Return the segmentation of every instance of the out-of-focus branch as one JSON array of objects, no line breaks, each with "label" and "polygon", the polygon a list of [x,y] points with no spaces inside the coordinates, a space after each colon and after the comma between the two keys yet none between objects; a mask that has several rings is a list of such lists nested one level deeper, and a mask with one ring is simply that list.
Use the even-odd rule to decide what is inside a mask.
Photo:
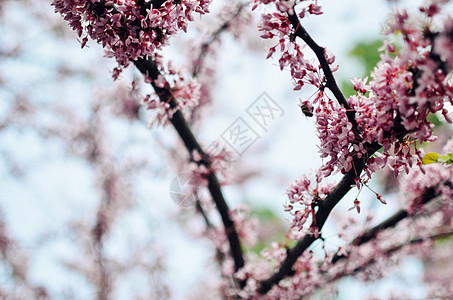
[{"label": "out-of-focus branch", "polygon": [[92,146],[91,150],[87,154],[87,160],[94,168],[98,170],[98,178],[100,182],[99,188],[101,193],[101,200],[98,209],[96,219],[96,224],[92,230],[92,236],[93,258],[97,273],[97,300],[108,300],[111,296],[112,290],[111,275],[107,266],[107,260],[104,253],[105,249],[104,244],[105,236],[109,231],[114,219],[111,212],[118,203],[117,189],[119,184],[118,179],[112,165],[106,159],[109,155],[103,150],[102,143],[102,123],[99,114],[100,107],[97,104],[92,107],[92,114],[90,120],[90,124],[85,134],[89,142]]},{"label": "out-of-focus branch", "polygon": [[[214,230],[214,226],[207,215],[201,204],[200,200],[198,199],[197,198],[196,204],[196,208],[197,210],[201,215],[206,224],[207,230]],[[221,271],[223,264],[225,260],[225,255],[223,251],[216,246],[215,245],[216,259],[216,260]],[[228,278],[222,274],[222,277],[229,279],[231,278],[231,274],[229,278]],[[222,299],[227,300],[224,295],[222,295]],[[233,282],[235,282],[234,279]]]},{"label": "out-of-focus branch", "polygon": [[[211,161],[209,157],[202,148],[195,137],[191,129],[180,110],[176,110],[170,121],[182,140],[188,152],[191,154],[196,150],[203,157],[201,162],[209,171],[207,176],[208,184],[208,189],[210,193],[222,220],[227,237],[229,242],[231,254],[234,261],[236,271],[244,266],[244,261],[243,254],[238,234],[235,228],[233,220],[231,218],[229,208],[224,198],[219,182],[215,173],[211,167]],[[168,103],[172,109],[176,109],[177,102],[169,89],[159,87],[154,82],[160,74],[158,67],[153,61],[145,59],[138,59],[134,63],[141,73],[152,80],[151,84],[162,102]]]},{"label": "out-of-focus branch", "polygon": [[235,18],[239,16],[243,9],[246,5],[245,3],[242,3],[238,5],[238,6],[235,13],[227,20],[213,33],[211,35],[208,40],[201,45],[201,48],[197,59],[195,60],[195,64],[194,68],[192,72],[192,76],[195,77],[197,76],[202,66],[203,60],[206,55],[208,50],[212,43],[213,43],[217,40],[218,40],[222,33],[226,31],[230,26],[232,22]]},{"label": "out-of-focus branch", "polygon": [[[434,234],[430,236],[421,238],[413,239],[407,242],[393,247],[385,251],[385,255],[388,256],[400,250],[406,246],[409,245],[417,244],[425,242],[428,240],[434,240],[453,236],[453,231],[448,231]],[[376,257],[372,257],[359,266],[348,272],[341,273],[329,279],[327,282],[328,283],[338,280],[344,277],[354,275],[354,274],[363,271],[367,267],[375,263],[377,258]]]},{"label": "out-of-focus branch", "polygon": [[[395,226],[401,221],[411,215],[407,210],[402,209],[390,217],[379,224],[367,230],[355,238],[350,244],[354,246],[359,246],[368,242],[376,237],[378,233],[386,229],[391,228]],[[435,187],[431,187],[424,191],[414,202],[425,205],[440,195],[438,189],[439,185]],[[341,255],[337,253],[332,259],[332,263],[335,263],[340,260],[347,257],[345,255]],[[451,181],[448,181],[442,184],[453,188],[453,185]]]},{"label": "out-of-focus branch", "polygon": [[[197,199],[196,203],[196,207],[197,211],[201,214],[202,217],[205,222],[207,229],[210,230],[214,229],[214,227],[212,223],[209,219],[205,211],[201,205],[200,201]],[[223,262],[225,257],[224,253],[222,253],[222,251],[216,247],[216,258],[220,267],[222,267]]]},{"label": "out-of-focus branch", "polygon": [[[203,96],[199,104],[191,112],[187,119],[190,125],[195,124],[195,121],[199,119],[201,109],[208,103],[211,102],[212,96],[208,91],[212,88],[212,84],[214,80],[213,75],[214,69],[210,66],[207,65],[207,57],[211,57],[216,56],[215,51],[211,51],[215,42],[221,39],[222,35],[229,31],[230,27],[234,24],[241,23],[237,20],[241,15],[246,4],[244,3],[240,3],[236,5],[235,9],[222,19],[221,25],[208,34],[207,38],[203,42],[196,50],[197,54],[190,53],[191,59],[191,72],[193,78],[197,78],[200,84],[200,90]],[[230,2],[228,5],[232,5]]]},{"label": "out-of-focus branch", "polygon": [[49,295],[45,287],[37,285],[30,280],[28,274],[28,259],[21,250],[16,241],[12,239],[8,230],[6,223],[4,222],[2,214],[0,212],[0,257],[2,261],[2,265],[6,265],[5,270],[14,282],[14,287],[12,291],[6,286],[0,286],[0,298],[5,299],[18,299],[23,298],[44,299],[48,299]]}]

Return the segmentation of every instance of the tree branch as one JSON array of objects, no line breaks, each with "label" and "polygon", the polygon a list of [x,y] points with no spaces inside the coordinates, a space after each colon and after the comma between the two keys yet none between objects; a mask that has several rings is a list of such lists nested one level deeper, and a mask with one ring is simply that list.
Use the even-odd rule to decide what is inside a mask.
[{"label": "tree branch", "polygon": [[[208,183],[208,189],[221,217],[227,237],[229,242],[231,254],[234,261],[235,269],[237,271],[244,266],[244,261],[243,254],[238,234],[235,228],[234,223],[229,213],[229,208],[223,196],[219,182],[216,175],[211,167],[211,161],[209,157],[202,148],[198,142],[180,110],[176,110],[170,121],[182,140],[188,152],[192,154],[195,149],[202,157],[201,163],[210,171],[207,177]],[[142,58],[133,62],[141,73],[153,80],[151,84],[162,102],[167,102],[173,110],[177,107],[177,102],[169,89],[158,87],[154,82],[160,74],[156,64],[152,61]],[[240,282],[241,286],[246,282]]]},{"label": "tree branch", "polygon": [[303,40],[312,50],[315,54],[320,64],[325,76],[326,80],[326,87],[330,89],[337,100],[346,110],[346,113],[349,121],[353,126],[355,132],[358,133],[358,125],[355,119],[355,110],[353,110],[347,101],[340,89],[331,70],[326,58],[325,48],[318,45],[308,33],[304,27],[301,24],[299,19],[295,13],[292,14],[288,13],[288,18],[293,27],[295,31],[295,35]]},{"label": "tree branch", "polygon": [[[234,261],[235,271],[237,271],[244,266],[244,260],[240,240],[233,221],[231,218],[229,208],[223,196],[219,182],[215,173],[211,167],[211,162],[210,158],[202,148],[195,137],[189,125],[185,119],[181,111],[177,107],[177,101],[173,96],[170,90],[166,88],[162,88],[156,85],[155,81],[161,74],[155,62],[145,58],[140,58],[132,62],[142,74],[152,80],[151,84],[161,102],[165,102],[169,104],[171,109],[176,109],[170,121],[180,137],[190,155],[196,150],[202,157],[201,163],[210,171],[207,176],[208,184],[208,189],[219,213],[221,217],[225,232],[229,243],[231,255]],[[156,9],[161,7],[167,0],[153,0],[148,2],[141,0],[137,4],[140,6],[141,10],[149,8],[151,5]],[[245,286],[245,281],[239,281],[241,287]]]},{"label": "tree branch", "polygon": [[[381,146],[377,142],[364,144],[367,150],[367,157],[353,159],[353,166],[350,171],[345,174],[341,180],[327,197],[319,203],[319,208],[315,215],[315,221],[314,223],[320,232],[332,210],[355,184],[355,179],[360,176],[367,161]],[[301,38],[315,53],[326,77],[327,85],[341,105],[346,108],[348,120],[352,123],[355,133],[359,133],[355,116],[355,112],[350,106],[338,86],[325,56],[325,49],[317,44],[303,27],[295,14],[288,14],[288,18],[295,31],[295,35]],[[296,261],[311,244],[319,238],[312,235],[307,235],[298,241],[295,247],[288,249],[287,256],[281,265],[278,271],[267,279],[260,282],[260,286],[257,291],[261,294],[266,294],[273,286],[286,277],[294,274],[293,266]],[[401,119],[396,117],[392,128],[384,134],[384,138],[389,138],[393,133],[397,139],[402,139],[408,132],[405,128],[400,125]]]},{"label": "tree branch", "polygon": [[[315,215],[316,225],[319,231],[322,229],[331,211],[336,205],[347,193],[354,185],[355,180],[360,174],[365,166],[365,162],[363,158],[362,159],[356,158],[353,162],[353,167],[349,172],[345,174],[341,181],[337,184],[330,194],[319,204],[319,208]],[[287,276],[293,275],[294,271],[292,268],[295,262],[312,243],[319,238],[312,235],[305,235],[296,245],[296,246],[288,250],[287,256],[280,267],[277,273],[276,273],[269,278],[260,282],[260,287],[257,291],[261,294],[267,293],[274,285]],[[371,155],[381,147],[377,144],[370,145],[369,155]]]},{"label": "tree branch", "polygon": [[[355,158],[353,161],[353,166],[350,171],[345,174],[341,180],[327,197],[319,203],[319,208],[315,215],[316,225],[319,231],[322,229],[329,215],[332,210],[355,184],[355,179],[360,176],[367,160],[366,158]],[[294,274],[294,270],[292,268],[295,262],[312,243],[319,238],[312,235],[307,235],[300,239],[294,248],[288,249],[287,256],[277,272],[267,279],[260,282],[260,286],[258,290],[259,294],[266,294],[273,286],[286,277]],[[372,144],[367,144],[368,153],[368,157],[370,157],[381,147],[377,142]],[[400,132],[399,135],[403,135],[407,132]]]}]

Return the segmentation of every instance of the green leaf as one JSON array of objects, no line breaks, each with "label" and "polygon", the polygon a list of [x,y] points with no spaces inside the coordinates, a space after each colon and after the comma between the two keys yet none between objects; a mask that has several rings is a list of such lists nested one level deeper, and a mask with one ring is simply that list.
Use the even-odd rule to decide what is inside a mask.
[{"label": "green leaf", "polygon": [[450,165],[451,164],[453,164],[453,153],[450,153],[445,156],[439,156],[439,162]]},{"label": "green leaf", "polygon": [[435,127],[438,127],[444,124],[444,122],[442,122],[440,118],[435,114],[430,114],[427,116],[427,120],[433,124],[434,124]]},{"label": "green leaf", "polygon": [[355,47],[351,50],[349,54],[353,57],[361,61],[365,68],[365,74],[370,74],[380,59],[380,55],[377,49],[382,46],[383,42],[381,39],[376,39],[371,41],[361,42],[355,45]]},{"label": "green leaf", "polygon": [[429,153],[427,153],[422,159],[422,164],[426,165],[427,164],[438,163],[439,161],[439,155],[437,153],[431,152]]}]

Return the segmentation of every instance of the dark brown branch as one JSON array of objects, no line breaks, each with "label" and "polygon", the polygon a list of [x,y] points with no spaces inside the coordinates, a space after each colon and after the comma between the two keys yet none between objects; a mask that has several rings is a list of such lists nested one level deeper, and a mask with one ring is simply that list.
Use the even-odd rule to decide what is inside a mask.
[{"label": "dark brown branch", "polygon": [[150,0],[152,1],[148,1],[153,5],[153,8],[158,8],[162,6],[162,4],[166,2],[168,0]]},{"label": "dark brown branch", "polygon": [[[355,118],[355,111],[352,109],[339,88],[327,61],[326,56],[325,49],[316,43],[300,23],[297,15],[288,13],[288,18],[295,31],[295,35],[303,40],[314,52],[317,57],[326,78],[326,85],[332,92],[338,101],[347,111],[348,120],[352,123],[355,133],[360,135]],[[319,208],[315,216],[315,220],[314,224],[321,230],[328,216],[333,208],[346,194],[353,186],[355,178],[359,177],[367,161],[367,158],[360,159],[355,158],[353,161],[353,167],[342,179],[336,186],[332,192],[320,203]],[[294,274],[293,266],[296,261],[303,253],[317,238],[311,235],[307,235],[298,242],[294,248],[288,250],[286,259],[285,259],[277,272],[267,279],[262,281],[258,290],[259,294],[265,294],[276,284],[286,276],[290,276]],[[400,211],[378,227],[371,230],[368,235],[357,239],[355,242],[360,244],[370,240],[375,237],[376,233],[384,229],[395,225],[401,220],[408,216],[407,212]],[[409,132],[401,124],[401,118],[398,114],[395,118],[393,128],[384,134],[384,138],[388,138],[393,134],[397,140],[402,140]],[[368,152],[367,157],[371,157],[381,146],[376,142],[371,144],[364,144]],[[418,70],[410,70],[414,75],[414,87],[418,86],[418,80],[421,74]],[[431,59],[438,63],[438,68],[444,70],[442,63],[435,55],[430,55]],[[435,190],[428,190],[424,200],[435,197]],[[452,182],[448,182],[450,187]]]},{"label": "dark brown branch", "polygon": [[[365,163],[364,159],[355,158],[353,162],[353,168],[347,173],[346,173],[342,179],[325,199],[320,202],[318,210],[315,217],[316,219],[316,225],[319,231],[322,229],[329,215],[332,210],[354,185],[355,180],[363,170]],[[280,267],[277,273],[274,274],[269,278],[260,282],[260,287],[257,291],[261,294],[265,294],[276,284],[285,277],[295,274],[292,268],[296,261],[303,253],[315,240],[319,238],[312,235],[305,235],[296,245],[296,246],[288,250],[287,256]],[[374,144],[369,146],[369,153],[370,157],[379,148],[379,145]]]},{"label": "dark brown branch", "polygon": [[303,40],[312,50],[315,54],[320,64],[325,76],[326,80],[326,87],[330,89],[337,100],[347,111],[346,112],[349,121],[353,126],[355,132],[358,132],[358,127],[357,123],[355,119],[355,111],[351,107],[347,101],[345,97],[341,91],[334,77],[326,58],[325,48],[318,45],[308,33],[304,27],[301,24],[296,14],[288,14],[288,18],[293,27],[295,31],[295,35]]},{"label": "dark brown branch", "polygon": [[[209,157],[199,144],[181,111],[177,109],[177,101],[173,96],[170,90],[166,87],[162,88],[156,85],[155,81],[161,74],[155,62],[144,58],[140,58],[132,62],[142,74],[152,80],[151,84],[161,102],[169,103],[171,109],[174,109],[175,111],[170,121],[181,139],[190,155],[196,150],[202,157],[201,163],[210,171],[207,176],[208,184],[208,189],[219,213],[220,214],[229,243],[231,255],[233,259],[235,267],[235,272],[244,266],[244,260],[240,240],[233,221],[231,218],[229,208],[223,196],[219,182],[216,175],[211,167],[211,161]],[[137,3],[141,6],[141,10],[149,8],[151,4],[155,8],[160,8],[167,0],[153,0],[148,2],[141,0]],[[238,282],[241,287],[245,286],[245,281]]]},{"label": "dark brown branch", "polygon": [[148,1],[144,0],[139,0],[139,2],[143,3],[145,8],[149,9],[152,6],[153,9],[157,9],[161,7],[167,0],[152,0]]},{"label": "dark brown branch", "polygon": [[[215,173],[212,171],[210,159],[198,142],[180,110],[176,110],[170,121],[182,140],[190,155],[196,150],[203,158],[201,162],[209,171],[207,178],[208,182],[208,189],[215,203],[222,220],[229,243],[232,257],[234,261],[236,271],[244,266],[244,261],[243,254],[238,234],[235,228],[234,223],[229,213],[229,208],[223,196],[219,182]],[[162,102],[167,102],[173,110],[177,108],[177,102],[169,89],[158,87],[154,82],[161,73],[154,62],[146,59],[138,59],[134,63],[141,73],[153,80],[151,84]]]},{"label": "dark brown branch", "polygon": [[[292,248],[287,250],[287,256],[280,267],[277,273],[274,274],[269,278],[260,282],[260,286],[258,290],[259,294],[266,294],[273,286],[286,277],[294,274],[292,267],[296,261],[303,253],[317,238],[312,235],[306,235]],[[333,208],[346,194],[354,183],[354,180],[357,176],[354,170],[350,170],[335,188],[321,203],[318,211],[316,214],[316,223],[319,230],[321,230],[328,216]],[[363,168],[364,163],[360,160],[355,160],[354,162],[356,170],[360,173]]]},{"label": "dark brown branch", "polygon": [[[322,229],[331,211],[349,191],[355,184],[355,179],[360,176],[366,162],[366,158],[355,158],[353,161],[353,166],[350,171],[345,174],[341,180],[327,197],[323,200],[319,202],[319,208],[315,215],[316,225],[319,231]],[[297,259],[306,251],[311,244],[321,236],[315,237],[311,235],[307,235],[300,239],[294,248],[288,249],[287,256],[277,272],[267,279],[260,282],[260,286],[258,290],[259,294],[266,294],[273,286],[286,277],[294,274],[292,268]],[[377,142],[372,144],[367,144],[368,153],[368,157],[370,157],[381,147]],[[399,135],[404,135],[406,132],[400,132]]]},{"label": "dark brown branch", "polygon": [[[338,86],[325,56],[325,49],[317,44],[302,26],[299,21],[298,17],[294,14],[288,14],[289,21],[294,28],[296,36],[300,37],[315,53],[320,63],[326,78],[327,86],[332,92],[340,104],[347,109],[347,117],[354,127],[356,134],[359,134],[355,117],[355,111],[353,111]],[[336,186],[330,194],[319,204],[319,208],[315,216],[315,224],[320,232],[329,215],[332,210],[355,184],[355,179],[360,176],[368,158],[355,158],[353,161],[353,166],[351,170],[345,174],[341,181]],[[259,294],[266,294],[273,286],[286,277],[294,274],[293,266],[296,261],[308,248],[317,238],[311,235],[307,235],[298,241],[295,247],[288,250],[287,256],[277,272],[267,279],[260,282],[260,286],[258,290]],[[401,119],[397,117],[393,128],[384,134],[384,138],[388,138],[393,131],[396,138],[401,139],[408,133],[400,124]],[[377,142],[370,144],[365,144],[368,153],[367,157],[371,157],[381,146]]]}]

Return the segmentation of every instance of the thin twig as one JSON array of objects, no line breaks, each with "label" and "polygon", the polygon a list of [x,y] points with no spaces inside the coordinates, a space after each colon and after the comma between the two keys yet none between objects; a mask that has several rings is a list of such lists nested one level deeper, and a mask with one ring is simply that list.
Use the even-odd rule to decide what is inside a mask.
[{"label": "thin twig", "polygon": [[194,67],[192,74],[193,77],[197,77],[197,76],[201,69],[203,60],[207,53],[210,46],[217,40],[218,40],[222,33],[226,31],[230,26],[232,21],[237,17],[239,16],[242,11],[243,8],[249,4],[241,3],[243,4],[239,4],[237,8],[235,13],[227,20],[213,33],[211,35],[208,40],[201,45],[200,52],[197,59],[195,60]]}]

